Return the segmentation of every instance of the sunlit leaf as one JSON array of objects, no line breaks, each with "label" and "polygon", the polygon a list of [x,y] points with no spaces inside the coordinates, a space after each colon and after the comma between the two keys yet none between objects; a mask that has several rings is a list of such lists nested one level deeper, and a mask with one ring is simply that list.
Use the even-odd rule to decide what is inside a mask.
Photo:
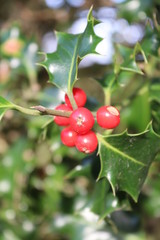
[{"label": "sunlit leaf", "polygon": [[60,32],[56,32],[58,44],[57,51],[53,53],[45,54],[45,61],[40,64],[47,70],[49,77],[49,81],[64,91],[69,93],[71,90],[75,81],[77,80],[78,64],[87,54],[92,53],[96,53],[95,49],[97,45],[102,39],[95,34],[93,28],[98,22],[93,18],[92,13],[92,9],[90,9],[88,16],[87,26],[83,33],[74,35],[72,34]]},{"label": "sunlit leaf", "polygon": [[151,126],[147,130],[142,133],[138,134],[129,134],[126,132],[118,135],[106,136],[107,137],[98,136],[99,140],[99,151],[101,162],[101,170],[99,175],[99,179],[103,177],[107,178],[111,185],[114,193],[118,190],[122,190],[126,192],[131,195],[134,200],[137,201],[138,196],[144,182],[146,178],[149,168],[155,157],[157,153],[160,149],[160,136],[156,134],[153,130]]}]

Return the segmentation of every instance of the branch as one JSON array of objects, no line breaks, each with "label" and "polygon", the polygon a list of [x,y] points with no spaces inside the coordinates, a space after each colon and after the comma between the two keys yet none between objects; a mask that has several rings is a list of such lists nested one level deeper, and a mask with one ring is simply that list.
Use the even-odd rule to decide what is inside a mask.
[{"label": "branch", "polygon": [[39,111],[41,115],[48,115],[59,116],[66,117],[70,117],[70,116],[72,113],[72,111],[57,110],[53,109],[46,108],[40,105],[39,106],[35,106],[31,107],[31,108]]}]

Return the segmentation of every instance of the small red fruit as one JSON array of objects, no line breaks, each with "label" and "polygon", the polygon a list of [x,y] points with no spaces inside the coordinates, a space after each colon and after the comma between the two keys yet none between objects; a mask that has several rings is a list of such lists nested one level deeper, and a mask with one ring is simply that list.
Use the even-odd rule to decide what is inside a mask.
[{"label": "small red fruit", "polygon": [[77,138],[77,133],[70,127],[66,127],[68,128],[64,128],[61,132],[61,140],[63,144],[69,147],[71,147],[75,146],[75,142]]},{"label": "small red fruit", "polygon": [[83,135],[78,135],[76,141],[75,145],[77,149],[81,152],[87,153],[91,153],[96,150],[98,143],[98,141],[96,135],[93,131],[89,131],[89,132]]},{"label": "small red fruit", "polygon": [[[85,105],[87,98],[86,93],[80,88],[75,88],[77,87],[73,88],[73,96],[78,107],[83,107]],[[69,97],[68,98],[67,94],[65,94],[65,101],[68,106],[72,108],[72,106],[70,102]]]},{"label": "small red fruit", "polygon": [[[54,121],[57,125],[62,126],[66,126],[70,124],[70,118],[68,117],[55,116],[54,119]],[[57,110],[71,111],[73,110],[66,105],[64,104],[60,104],[62,105],[59,105],[54,109]]]},{"label": "small red fruit", "polygon": [[93,127],[94,123],[94,118],[91,112],[87,109],[83,107],[79,108],[73,111],[70,117],[70,126],[71,126],[73,130],[80,134],[84,134],[86,133]]},{"label": "small red fruit", "polygon": [[97,112],[97,122],[102,128],[111,129],[112,129],[118,126],[120,122],[120,114],[119,112],[115,107],[111,106],[103,106],[99,108]]}]

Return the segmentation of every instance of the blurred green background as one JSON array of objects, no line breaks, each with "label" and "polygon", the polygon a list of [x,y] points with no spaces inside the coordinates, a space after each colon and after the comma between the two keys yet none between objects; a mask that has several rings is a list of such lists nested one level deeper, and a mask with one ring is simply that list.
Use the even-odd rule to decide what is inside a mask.
[{"label": "blurred green background", "polygon": [[[88,9],[93,5],[93,15],[103,23],[95,26],[95,33],[104,39],[97,49],[101,56],[89,55],[80,63],[78,76],[80,80],[76,85],[82,87],[88,95],[87,105],[92,111],[104,103],[110,76],[124,58],[124,67],[131,67],[132,71],[124,71],[118,77],[118,83],[112,89],[111,103],[121,109],[121,123],[114,133],[119,133],[127,128],[132,133],[143,132],[152,119],[154,130],[160,134],[160,33],[158,25],[160,21],[160,0],[148,0],[144,1],[136,0],[129,1],[121,0],[37,0],[33,1],[7,0],[1,2],[0,13],[1,40],[0,57],[0,94],[15,103],[27,107],[40,104],[47,107],[55,107],[64,100],[64,93],[47,83],[48,76],[45,70],[35,64],[44,57],[37,52],[52,52],[56,50],[57,41],[53,30],[68,32],[75,34],[83,31],[86,25]],[[29,117],[13,111],[7,111],[0,124],[0,240],[26,240],[30,239],[39,240],[108,240],[116,239],[137,240],[160,240],[160,154],[150,169],[149,175],[140,195],[138,203],[134,203],[126,193],[119,192],[115,198],[106,179],[96,182],[96,180],[100,167],[99,159],[96,154],[87,156],[81,153],[77,153],[76,149],[63,146],[60,140],[60,129],[53,123],[53,119],[49,117]],[[136,63],[131,61],[134,47],[137,42],[140,42],[149,62],[146,67],[142,54],[136,54]],[[100,208],[104,203],[102,207],[107,213],[107,217],[99,222]],[[17,39],[16,43],[9,39]],[[141,70],[145,75],[138,74]],[[118,63],[115,65],[115,56]]]}]

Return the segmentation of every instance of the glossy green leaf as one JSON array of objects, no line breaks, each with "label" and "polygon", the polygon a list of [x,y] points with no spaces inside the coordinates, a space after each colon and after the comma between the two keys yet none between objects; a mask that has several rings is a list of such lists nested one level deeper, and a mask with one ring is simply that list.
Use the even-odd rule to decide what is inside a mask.
[{"label": "glossy green leaf", "polygon": [[86,28],[83,33],[74,35],[72,34],[60,32],[56,32],[58,42],[57,51],[53,53],[45,54],[45,61],[40,64],[42,66],[47,70],[49,77],[49,82],[55,85],[64,91],[69,93],[72,89],[74,82],[77,80],[78,64],[85,56],[91,53],[96,53],[95,49],[97,45],[102,39],[95,34],[93,28],[98,22],[93,18],[92,13],[92,9],[90,9],[88,16],[88,20]]},{"label": "glossy green leaf", "polygon": [[100,216],[100,220],[104,219],[106,217],[113,212],[117,210],[124,209],[122,208],[128,209],[130,208],[129,204],[127,200],[123,201],[120,203],[119,199],[115,196],[114,196],[112,192],[108,191],[110,190],[110,187],[108,181],[104,178],[102,179],[96,183],[93,194],[90,201],[91,210]]},{"label": "glossy green leaf", "polygon": [[137,201],[138,196],[145,180],[150,166],[154,159],[157,153],[160,149],[160,136],[155,134],[155,133],[150,125],[147,130],[142,133],[138,134],[128,134],[127,132],[117,135],[107,136],[103,137],[98,135],[99,141],[99,151],[101,162],[101,170],[99,175],[99,179],[103,177],[107,178],[111,185],[114,193],[118,190],[126,191],[127,193],[131,195],[134,200]]}]

